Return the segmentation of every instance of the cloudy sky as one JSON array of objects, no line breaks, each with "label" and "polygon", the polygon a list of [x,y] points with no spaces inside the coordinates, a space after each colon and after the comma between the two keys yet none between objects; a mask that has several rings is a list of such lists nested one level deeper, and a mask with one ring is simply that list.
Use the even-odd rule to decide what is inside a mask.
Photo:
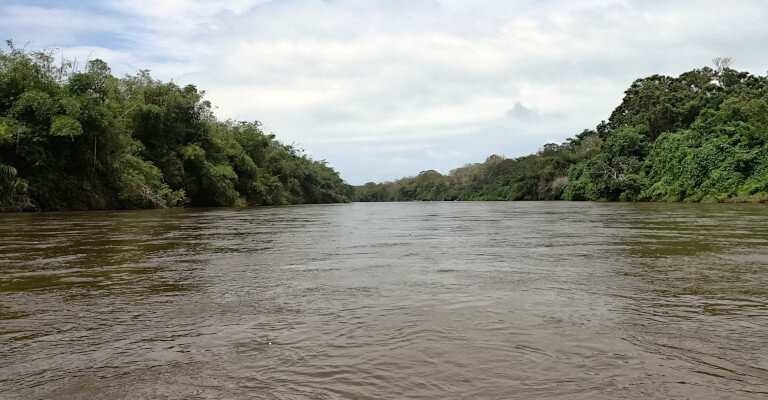
[{"label": "cloudy sky", "polygon": [[72,0],[0,0],[0,36],[33,49],[60,47],[66,57],[81,60],[98,57],[108,62],[117,76],[149,68],[155,77],[183,84],[192,83],[206,91],[219,117],[259,121],[285,142],[297,144],[315,158],[327,160],[349,183],[390,180],[432,168],[444,173],[463,164],[483,161],[490,153],[514,157],[535,152],[544,142],[559,142],[607,118],[633,79],[657,73],[673,75],[709,64],[715,56],[732,56],[735,68],[763,75],[768,68],[768,1],[599,0],[573,1],[491,0],[323,0]]}]

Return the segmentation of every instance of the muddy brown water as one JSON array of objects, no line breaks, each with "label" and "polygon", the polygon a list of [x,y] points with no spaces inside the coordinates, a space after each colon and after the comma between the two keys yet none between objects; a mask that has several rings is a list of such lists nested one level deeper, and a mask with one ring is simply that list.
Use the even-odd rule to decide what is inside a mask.
[{"label": "muddy brown water", "polygon": [[0,215],[0,399],[147,399],[334,398],[651,399],[681,398],[760,399],[768,397],[768,205],[679,204],[615,204],[552,202],[353,203],[354,204],[234,209],[190,209]]}]

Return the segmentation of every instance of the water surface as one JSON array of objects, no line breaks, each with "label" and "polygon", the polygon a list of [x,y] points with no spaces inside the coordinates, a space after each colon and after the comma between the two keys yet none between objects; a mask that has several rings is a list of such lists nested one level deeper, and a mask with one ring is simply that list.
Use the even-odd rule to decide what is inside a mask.
[{"label": "water surface", "polygon": [[768,205],[614,204],[556,202],[448,202],[444,203],[386,203],[235,209],[193,209],[0,215],[0,397],[12,399],[261,398],[520,398],[562,399],[767,398],[768,387]]}]

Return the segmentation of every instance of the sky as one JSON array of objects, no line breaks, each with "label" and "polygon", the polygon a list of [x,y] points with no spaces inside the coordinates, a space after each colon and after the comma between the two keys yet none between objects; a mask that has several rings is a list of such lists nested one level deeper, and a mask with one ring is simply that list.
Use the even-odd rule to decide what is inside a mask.
[{"label": "sky", "polygon": [[267,131],[304,150],[314,159],[327,161],[350,184],[391,180],[432,169],[444,173],[468,163],[481,162],[492,153],[514,158],[536,152],[546,142],[560,142],[607,119],[633,80],[655,74],[674,75],[711,64],[713,57],[732,57],[734,68],[762,75],[768,71],[768,3],[764,1],[588,0],[582,1],[478,0],[163,0],[99,1],[0,0],[0,37],[30,49],[59,48],[65,57],[83,62],[99,57],[108,63],[117,77],[149,68],[155,78],[197,86],[214,105],[217,117],[261,122]]}]

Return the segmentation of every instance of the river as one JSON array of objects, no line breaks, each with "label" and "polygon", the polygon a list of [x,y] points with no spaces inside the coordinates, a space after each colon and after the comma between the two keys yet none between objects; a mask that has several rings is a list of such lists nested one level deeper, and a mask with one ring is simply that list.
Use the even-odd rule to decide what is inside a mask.
[{"label": "river", "polygon": [[230,399],[247,398],[286,399],[320,398],[660,399],[675,398],[764,399],[768,394],[768,206],[752,204],[650,204],[559,202],[417,202],[411,203],[364,203],[232,209],[188,209],[15,214],[0,214],[0,399]]}]

